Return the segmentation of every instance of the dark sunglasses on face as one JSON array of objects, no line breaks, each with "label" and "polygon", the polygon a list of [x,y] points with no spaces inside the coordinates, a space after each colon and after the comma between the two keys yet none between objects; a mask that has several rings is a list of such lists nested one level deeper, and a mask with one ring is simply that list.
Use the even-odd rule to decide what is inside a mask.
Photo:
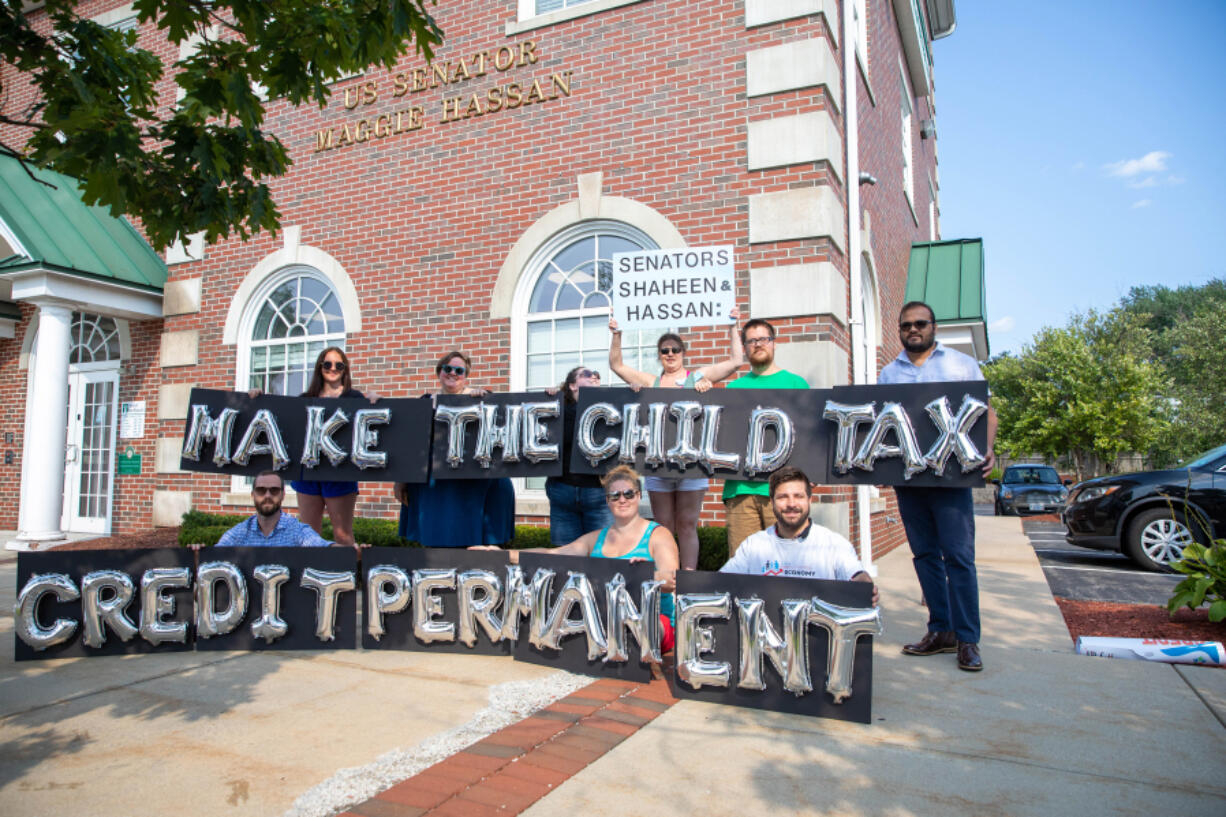
[{"label": "dark sunglasses on face", "polygon": [[606,493],[606,497],[609,502],[617,501],[619,498],[627,500],[633,500],[638,494],[637,489],[626,489],[621,491],[611,491]]},{"label": "dark sunglasses on face", "polygon": [[901,331],[909,331],[913,328],[921,331],[929,327],[932,322],[928,320],[918,320],[914,321],[900,322],[899,327]]},{"label": "dark sunglasses on face", "polygon": [[345,363],[341,361],[335,361],[325,360],[320,364],[322,369],[326,371],[330,371],[334,370],[338,372],[344,372],[347,368]]},{"label": "dark sunglasses on face", "polygon": [[584,369],[578,373],[577,377],[581,377],[591,379],[600,379],[601,376],[600,373],[592,370]]},{"label": "dark sunglasses on face", "polygon": [[462,366],[453,366],[448,364],[441,367],[441,373],[446,374],[454,374],[458,376],[465,376],[467,371],[466,367]]},{"label": "dark sunglasses on face", "polygon": [[283,492],[283,488],[279,487],[269,487],[257,486],[253,488],[254,494],[258,496],[268,495],[275,496],[279,495]]},{"label": "dark sunglasses on face", "polygon": [[662,355],[674,355],[681,354],[684,350],[680,347],[672,346],[659,347],[659,353]]}]

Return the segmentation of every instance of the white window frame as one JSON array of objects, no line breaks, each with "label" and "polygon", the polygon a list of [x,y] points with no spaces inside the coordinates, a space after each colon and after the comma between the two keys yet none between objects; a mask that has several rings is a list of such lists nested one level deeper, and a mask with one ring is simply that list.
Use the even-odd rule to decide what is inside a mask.
[{"label": "white window frame", "polygon": [[[307,264],[296,263],[280,267],[265,277],[255,289],[243,308],[238,328],[235,368],[235,391],[248,392],[251,372],[252,336],[255,322],[264,303],[275,289],[287,281],[302,276],[311,277],[327,287],[336,299],[346,331],[339,333],[328,333],[323,336],[325,347],[334,345],[345,348],[353,323],[345,308],[346,304],[336,284],[317,268]],[[232,475],[230,493],[241,495],[244,503],[248,501],[247,495],[250,491],[250,477]],[[293,494],[287,486],[287,497]]]},{"label": "white window frame", "polygon": [[505,34],[509,36],[525,31],[530,30],[628,5],[644,2],[644,0],[563,0],[564,6],[555,10],[537,13],[537,0],[518,0],[517,9],[517,20],[506,25]]},{"label": "white window frame", "polygon": [[913,217],[915,216],[913,128],[914,120],[914,99],[905,71],[900,63],[899,77],[900,81],[901,152],[902,158],[903,191],[911,208]]},{"label": "white window frame", "polygon": [[852,10],[855,27],[856,39],[855,48],[861,71],[864,75],[867,85],[868,77],[868,33],[867,0],[853,0]]}]

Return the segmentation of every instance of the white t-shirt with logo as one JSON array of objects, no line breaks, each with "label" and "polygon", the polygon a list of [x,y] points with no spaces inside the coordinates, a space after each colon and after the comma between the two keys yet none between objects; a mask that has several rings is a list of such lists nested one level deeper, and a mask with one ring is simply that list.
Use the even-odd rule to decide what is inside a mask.
[{"label": "white t-shirt with logo", "polygon": [[721,568],[719,572],[833,580],[849,580],[864,569],[851,543],[845,538],[817,524],[810,524],[808,531],[801,539],[787,539],[778,536],[774,525],[747,538],[729,561]]}]

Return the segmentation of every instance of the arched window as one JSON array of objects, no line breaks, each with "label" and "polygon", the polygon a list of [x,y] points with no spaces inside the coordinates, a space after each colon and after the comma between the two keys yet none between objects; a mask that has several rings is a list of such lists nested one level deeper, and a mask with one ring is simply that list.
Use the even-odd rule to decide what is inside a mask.
[{"label": "arched window", "polygon": [[268,394],[297,395],[306,390],[317,357],[324,348],[335,345],[345,347],[345,322],[336,292],[325,277],[310,267],[296,266],[279,271],[260,288],[246,311],[237,384],[241,390],[256,388]]},{"label": "arched window", "polygon": [[119,329],[114,318],[85,313],[74,312],[70,333],[70,341],[72,345],[70,352],[70,365],[117,361],[121,359],[121,342]]},{"label": "arched window", "polygon": [[[523,315],[521,376],[513,387],[534,390],[558,385],[572,367],[583,365],[601,372],[605,384],[615,383],[608,366],[610,297],[613,254],[656,248],[656,244],[639,230],[617,221],[585,221],[554,236],[534,254],[522,282],[515,315]],[[649,370],[656,365],[655,341],[660,330],[650,330],[623,334],[623,353],[626,363],[635,368]]]}]

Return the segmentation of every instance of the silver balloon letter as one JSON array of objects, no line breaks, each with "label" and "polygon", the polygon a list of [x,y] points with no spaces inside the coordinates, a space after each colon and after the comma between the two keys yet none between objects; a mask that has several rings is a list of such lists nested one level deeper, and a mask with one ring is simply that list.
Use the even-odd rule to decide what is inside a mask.
[{"label": "silver balloon letter", "polygon": [[640,604],[637,610],[621,573],[617,573],[606,585],[606,614],[608,647],[604,658],[605,662],[629,662],[629,651],[626,636],[628,631],[635,639],[639,648],[639,659],[642,663],[662,661],[660,646],[662,637],[660,619],[660,597],[662,582],[653,580],[642,582]]},{"label": "silver balloon letter", "polygon": [[57,619],[48,627],[43,627],[38,620],[38,605],[45,595],[53,594],[59,602],[75,601],[81,596],[75,585],[67,575],[58,573],[32,575],[18,595],[15,611],[15,628],[17,636],[34,650],[39,651],[70,641],[79,626],[73,619]]},{"label": "silver balloon letter", "polygon": [[223,409],[217,419],[211,418],[207,405],[193,405],[191,409],[191,425],[185,439],[182,456],[193,461],[199,461],[203,444],[206,441],[214,443],[214,463],[220,468],[231,462],[230,451],[234,423],[239,414],[236,410],[229,408]]},{"label": "silver balloon letter", "polygon": [[810,604],[808,600],[784,600],[783,605],[785,635],[780,636],[774,628],[764,610],[764,602],[758,598],[742,599],[736,601],[739,617],[740,639],[740,671],[738,687],[747,689],[764,690],[766,686],[762,671],[764,656],[768,658],[782,679],[787,690],[798,695],[813,691],[808,668],[807,627]]},{"label": "silver balloon letter", "polygon": [[689,594],[679,595],[676,600],[677,620],[676,672],[679,680],[696,690],[704,686],[728,688],[732,671],[729,662],[713,662],[701,658],[701,654],[712,652],[715,647],[715,635],[712,628],[700,624],[706,618],[728,619],[731,614],[732,601],[729,592],[714,594]]},{"label": "silver balloon letter", "polygon": [[652,403],[647,406],[648,416],[647,426],[638,424],[640,404],[624,404],[622,419],[623,426],[619,458],[621,462],[628,464],[634,463],[638,447],[644,448],[644,463],[653,468],[657,468],[664,463],[664,449],[663,438],[667,403]]},{"label": "silver balloon letter", "polygon": [[333,466],[338,465],[349,455],[333,441],[332,435],[349,423],[349,417],[342,409],[336,408],[326,423],[323,419],[325,406],[308,406],[307,411],[307,422],[303,452],[299,463],[311,470],[319,465],[321,452],[326,455]]},{"label": "silver balloon letter", "polygon": [[523,616],[531,617],[533,608],[532,585],[524,581],[522,570],[518,565],[507,565],[502,603],[501,630],[502,637],[513,642],[518,640],[520,621]]},{"label": "silver balloon letter", "polygon": [[824,406],[823,418],[837,423],[837,433],[833,468],[837,473],[846,474],[853,469],[852,461],[855,457],[856,429],[860,424],[872,422],[875,418],[875,403],[855,404],[847,404],[828,400]]},{"label": "silver balloon letter", "polygon": [[338,597],[340,593],[355,590],[356,586],[355,574],[351,571],[339,572],[324,571],[313,568],[305,568],[300,581],[300,587],[313,589],[317,594],[315,635],[319,641],[333,641],[335,637]]},{"label": "silver balloon letter", "polygon": [[523,428],[522,451],[524,458],[530,462],[555,461],[560,455],[558,443],[545,443],[549,430],[543,425],[542,420],[560,416],[559,404],[556,400],[552,402],[540,402],[523,404]]},{"label": "silver balloon letter", "polygon": [[387,463],[388,453],[372,450],[378,445],[379,435],[371,426],[389,424],[391,417],[391,408],[364,408],[355,412],[351,461],[362,470],[385,467]]},{"label": "silver balloon letter", "polygon": [[105,627],[109,626],[124,643],[130,640],[138,633],[138,627],[125,615],[125,610],[135,595],[135,587],[130,577],[125,573],[113,570],[102,570],[88,573],[81,581],[82,614],[84,626],[83,644],[96,649],[104,645],[106,638]]},{"label": "silver balloon letter", "polygon": [[721,452],[717,450],[719,427],[723,407],[716,405],[705,405],[703,409],[703,424],[701,436],[701,448],[698,462],[707,470],[708,474],[714,474],[715,470],[719,468],[735,471],[739,469],[741,461],[739,454]]},{"label": "silver balloon letter", "polygon": [[[239,443],[232,460],[239,465],[248,465],[252,456],[267,455],[271,456],[273,470],[282,470],[291,462],[275,417],[269,409],[260,409],[256,413]],[[262,434],[265,441],[261,443],[256,442]]]},{"label": "silver balloon letter", "polygon": [[[794,426],[789,416],[780,409],[771,407],[765,408],[758,406],[750,413],[745,474],[751,478],[760,473],[768,473],[784,465],[790,457],[795,443]],[[776,434],[775,448],[765,452],[766,429],[774,427]]]},{"label": "silver balloon letter", "polygon": [[693,443],[695,419],[702,414],[702,404],[692,401],[680,401],[670,404],[669,413],[677,420],[676,440],[674,446],[667,451],[665,456],[668,462],[679,467],[683,470],[698,462],[701,452]]},{"label": "silver balloon letter", "polygon": [[[926,469],[927,465],[920,450],[910,419],[900,404],[886,401],[851,464],[861,470],[872,471],[876,460],[885,457],[901,457],[904,462],[904,479],[907,480]],[[885,444],[885,437],[892,431],[899,444],[893,446]]]},{"label": "silver balloon letter", "polygon": [[823,627],[829,632],[828,646],[826,690],[833,698],[835,703],[841,703],[852,694],[855,645],[860,637],[866,635],[878,636],[882,633],[881,608],[851,608],[834,605],[814,596],[808,617],[808,621]]},{"label": "silver balloon letter", "polygon": [[467,570],[459,573],[457,580],[459,607],[459,640],[470,648],[476,645],[478,624],[491,642],[496,643],[502,639],[502,623],[494,611],[501,600],[501,582],[495,574],[486,570]]},{"label": "silver balloon letter", "polygon": [[385,623],[385,615],[389,613],[400,613],[408,606],[412,597],[410,590],[411,584],[409,576],[402,568],[392,565],[378,565],[370,568],[367,573],[365,590],[366,598],[366,615],[367,633],[376,640],[380,640],[386,632]]},{"label": "silver balloon letter", "polygon": [[[560,651],[562,639],[570,635],[583,633],[586,637],[588,661],[596,661],[603,656],[608,647],[592,585],[584,573],[569,572],[568,578],[558,596],[557,601],[550,612],[544,628],[543,646]],[[579,607],[580,619],[574,620],[568,616],[575,605]]]},{"label": "silver balloon letter", "polygon": [[140,635],[148,642],[155,645],[164,642],[186,643],[188,626],[186,621],[168,622],[163,619],[175,615],[175,598],[162,592],[168,588],[190,588],[191,574],[189,567],[170,568],[153,568],[145,571],[141,583]]},{"label": "silver balloon letter", "polygon": [[505,405],[505,423],[501,426],[497,425],[496,418],[499,406],[483,403],[480,406],[480,416],[474,458],[484,469],[490,468],[493,460],[493,450],[495,446],[502,449],[502,461],[514,463],[520,461],[520,447],[522,440],[522,431],[523,409],[521,405]]},{"label": "silver balloon letter", "polygon": [[448,429],[448,445],[446,457],[447,464],[454,469],[458,469],[463,464],[464,456],[465,433],[468,423],[480,420],[480,407],[476,404],[462,406],[439,406],[435,409],[434,416],[435,422],[446,422]]},{"label": "silver balloon letter", "polygon": [[250,628],[254,637],[264,639],[269,645],[288,633],[288,625],[280,616],[281,586],[290,579],[290,571],[286,566],[274,564],[263,564],[255,567],[253,577],[261,584],[262,590],[260,616],[250,624]]},{"label": "silver balloon letter", "polygon": [[[206,562],[198,565],[196,582],[196,625],[198,638],[207,638],[228,634],[237,628],[246,615],[248,600],[245,578],[237,566],[229,562]],[[227,586],[229,599],[226,610],[216,611],[216,585],[219,581]]]},{"label": "silver balloon letter", "polygon": [[925,409],[940,433],[938,438],[924,455],[925,461],[938,476],[943,474],[950,453],[956,453],[963,473],[968,473],[982,466],[986,459],[969,438],[969,431],[988,409],[986,404],[969,395],[964,395],[958,414],[952,418],[947,398],[943,396],[926,405]]},{"label": "silver balloon letter", "polygon": [[426,569],[413,570],[412,579],[413,607],[413,631],[416,638],[424,643],[443,642],[454,642],[456,637],[456,627],[454,623],[435,619],[444,614],[443,599],[433,594],[434,589],[456,589],[457,573],[455,569]]},{"label": "silver balloon letter", "polygon": [[580,417],[576,425],[576,436],[575,445],[592,466],[598,465],[601,461],[618,453],[619,443],[616,437],[609,437],[600,445],[596,444],[593,437],[595,423],[602,421],[607,425],[618,425],[621,421],[621,416],[613,405],[606,403],[596,403],[588,408]]}]

